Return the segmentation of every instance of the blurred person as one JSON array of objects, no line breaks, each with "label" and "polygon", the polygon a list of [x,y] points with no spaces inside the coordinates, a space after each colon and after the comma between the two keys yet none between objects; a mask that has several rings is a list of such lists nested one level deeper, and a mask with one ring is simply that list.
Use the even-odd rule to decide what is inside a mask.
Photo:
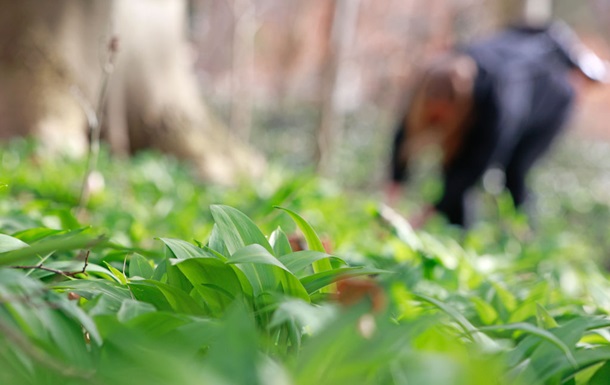
[{"label": "blurred person", "polygon": [[417,228],[436,212],[443,214],[450,223],[465,226],[471,221],[466,205],[466,195],[488,169],[498,167],[504,171],[504,185],[518,208],[524,203],[528,194],[525,180],[528,172],[537,160],[546,152],[565,124],[573,107],[577,91],[587,82],[605,82],[607,75],[606,64],[580,42],[574,33],[563,23],[555,22],[544,27],[518,26],[507,28],[488,38],[454,50],[429,63],[414,89],[411,101],[406,113],[400,120],[393,145],[391,161],[391,177],[386,191],[388,203],[394,206],[401,193],[401,184],[407,180],[409,159],[428,142],[437,143],[442,151],[444,192],[440,200],[410,220]]}]

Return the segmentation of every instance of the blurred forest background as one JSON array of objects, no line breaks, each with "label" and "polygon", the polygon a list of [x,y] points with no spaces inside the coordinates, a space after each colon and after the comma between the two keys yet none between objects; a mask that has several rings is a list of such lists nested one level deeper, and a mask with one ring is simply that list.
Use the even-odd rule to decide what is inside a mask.
[{"label": "blurred forest background", "polygon": [[[419,65],[449,47],[481,37],[506,24],[520,19],[525,3],[517,1],[457,0],[403,1],[345,0],[330,1],[324,0],[301,1],[203,0],[193,2],[192,37],[198,53],[197,67],[201,88],[208,99],[235,131],[287,165],[303,167],[320,160],[322,170],[344,182],[358,185],[375,184],[386,176],[384,166],[396,118],[401,113]],[[564,20],[574,28],[586,43],[606,59],[609,54],[607,41],[610,31],[610,1],[537,1],[542,6],[552,7],[552,17]],[[610,92],[598,89],[584,95],[573,126],[588,136],[610,138],[606,124],[610,119],[607,108]],[[321,137],[336,150],[327,150],[315,140]],[[325,160],[318,152],[334,154]]]},{"label": "blurred forest background", "polygon": [[[257,176],[265,166],[263,158],[297,172],[316,170],[348,187],[371,188],[383,180],[394,123],[404,105],[419,64],[448,47],[480,37],[509,22],[520,19],[525,8],[531,16],[561,18],[573,27],[585,42],[604,58],[610,57],[610,0],[571,1],[567,0],[510,1],[472,0],[304,0],[60,0],[52,2],[0,0],[0,137],[37,134],[48,147],[69,147],[71,151],[83,153],[87,141],[86,130],[97,119],[103,122],[102,135],[116,152],[125,153],[153,147],[193,161],[202,175],[211,180],[230,183],[242,172]],[[596,89],[583,96],[571,133],[609,140],[610,90]]]}]

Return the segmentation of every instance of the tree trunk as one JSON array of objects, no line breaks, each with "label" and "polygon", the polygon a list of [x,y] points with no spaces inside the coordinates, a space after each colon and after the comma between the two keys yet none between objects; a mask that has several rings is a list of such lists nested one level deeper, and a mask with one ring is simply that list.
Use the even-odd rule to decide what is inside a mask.
[{"label": "tree trunk", "polygon": [[252,98],[251,89],[253,85],[255,39],[256,29],[256,3],[252,0],[233,0],[234,27],[233,30],[233,44],[231,114],[231,128],[236,135],[246,141],[250,140],[252,108]]},{"label": "tree trunk", "polygon": [[182,0],[56,0],[52,2],[0,0],[3,11],[0,17],[0,137],[30,134],[39,136],[46,148],[82,153],[87,144],[85,111],[95,104],[101,83],[106,46],[112,33],[118,36],[119,50],[109,88],[104,136],[117,152],[133,152],[148,148],[155,148],[193,162],[202,177],[224,183],[230,183],[243,174],[251,175],[262,170],[262,160],[247,147],[230,137],[222,125],[212,117],[201,100],[192,66],[194,60],[191,47],[186,40],[186,2]]},{"label": "tree trunk", "polygon": [[315,157],[319,173],[329,175],[331,172],[331,156],[336,147],[342,124],[342,120],[338,110],[339,91],[342,85],[341,81],[345,80],[345,64],[347,52],[355,36],[360,4],[360,0],[336,0],[329,2],[326,20],[322,23],[327,39],[323,57],[321,80],[321,103],[320,122],[316,134],[317,144]]},{"label": "tree trunk", "polygon": [[8,138],[19,135],[37,135],[48,149],[62,149],[74,154],[83,154],[86,147],[85,118],[82,105],[94,98],[101,77],[100,54],[103,50],[102,38],[107,35],[106,30],[111,9],[111,1],[84,2],[77,0],[58,0],[53,2],[0,0],[0,7],[3,11],[0,15],[0,138]]}]

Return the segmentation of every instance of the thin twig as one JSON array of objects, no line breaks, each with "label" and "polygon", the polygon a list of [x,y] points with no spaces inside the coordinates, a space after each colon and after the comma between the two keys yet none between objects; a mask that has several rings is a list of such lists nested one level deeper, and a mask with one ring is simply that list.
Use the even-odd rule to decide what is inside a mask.
[{"label": "thin twig", "polygon": [[85,255],[84,264],[82,270],[73,272],[70,272],[52,268],[46,267],[42,263],[35,265],[24,265],[10,266],[14,269],[35,270],[34,269],[46,271],[51,272],[56,274],[74,278],[77,274],[86,274],[86,270],[88,266],[88,263],[90,251],[88,249]]},{"label": "thin twig", "polygon": [[101,128],[103,119],[107,96],[109,82],[114,69],[115,61],[119,46],[119,41],[117,36],[112,36],[107,47],[107,55],[106,62],[103,66],[103,75],[101,85],[98,96],[96,109],[94,113],[90,109],[85,109],[87,117],[89,133],[89,147],[86,172],[81,187],[81,192],[77,209],[77,217],[87,204],[90,196],[89,183],[92,174],[96,171],[100,148],[100,144]]}]

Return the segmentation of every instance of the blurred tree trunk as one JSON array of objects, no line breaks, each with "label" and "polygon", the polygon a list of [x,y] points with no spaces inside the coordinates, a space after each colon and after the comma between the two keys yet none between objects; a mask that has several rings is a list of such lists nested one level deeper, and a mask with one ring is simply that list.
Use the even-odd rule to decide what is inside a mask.
[{"label": "blurred tree trunk", "polygon": [[253,87],[254,59],[255,39],[257,25],[256,18],[256,3],[252,0],[233,0],[234,27],[233,34],[232,94],[231,107],[231,128],[237,136],[246,141],[249,140],[251,128],[252,100],[251,88]]},{"label": "blurred tree trunk", "polygon": [[108,36],[107,30],[111,9],[111,2],[104,1],[88,2],[69,0],[58,0],[53,2],[0,0],[0,88],[0,137],[5,138],[20,135],[36,135],[50,148],[63,148],[73,153],[83,153],[86,147],[85,120],[81,103],[85,98],[92,104],[102,72],[100,65],[103,48],[102,40]]},{"label": "blurred tree trunk", "polygon": [[17,135],[37,135],[47,148],[68,150],[74,153],[83,153],[87,143],[85,112],[95,105],[101,82],[108,42],[112,34],[118,35],[119,47],[115,70],[110,81],[104,135],[117,152],[134,152],[147,148],[155,148],[192,162],[203,177],[228,184],[241,174],[252,174],[263,162],[245,146],[230,137],[222,125],[215,121],[201,100],[192,66],[194,59],[191,47],[186,40],[186,2],[182,0],[56,0],[49,2],[30,0],[0,0],[0,6],[3,11],[0,15],[0,136],[5,138]]},{"label": "blurred tree trunk", "polygon": [[324,30],[325,44],[323,48],[321,82],[320,86],[321,98],[320,121],[316,134],[317,144],[315,158],[319,172],[327,175],[331,173],[331,156],[336,147],[340,128],[342,124],[342,120],[338,110],[338,92],[341,85],[339,80],[343,78],[341,75],[344,68],[346,54],[355,36],[360,4],[360,0],[335,0],[327,2],[327,8],[324,19],[321,24]]}]

